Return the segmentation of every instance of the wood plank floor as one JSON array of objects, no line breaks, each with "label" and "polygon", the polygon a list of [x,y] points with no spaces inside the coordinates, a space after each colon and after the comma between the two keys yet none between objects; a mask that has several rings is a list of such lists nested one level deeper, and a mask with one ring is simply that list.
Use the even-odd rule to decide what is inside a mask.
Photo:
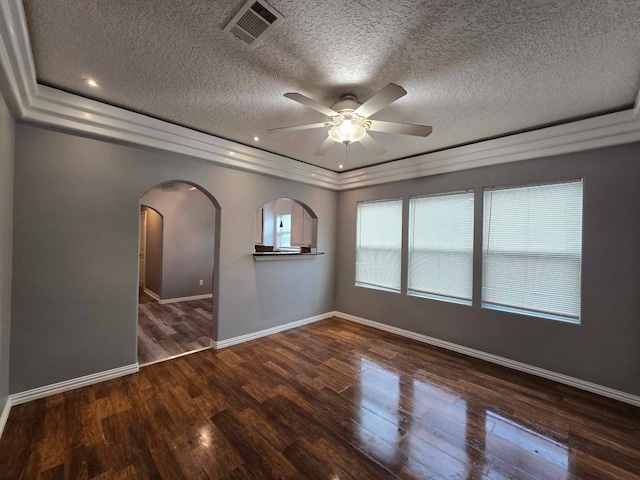
[{"label": "wood plank floor", "polygon": [[140,299],[138,310],[138,360],[141,365],[165,359],[177,355],[209,346],[212,332],[212,299],[207,299],[165,304],[160,304],[154,301],[150,302]]},{"label": "wood plank floor", "polygon": [[335,318],[215,352],[209,350],[143,368],[140,373],[13,407],[0,444],[0,479],[260,479],[281,478],[304,479],[450,478],[469,479],[640,479],[640,409],[450,352]]}]

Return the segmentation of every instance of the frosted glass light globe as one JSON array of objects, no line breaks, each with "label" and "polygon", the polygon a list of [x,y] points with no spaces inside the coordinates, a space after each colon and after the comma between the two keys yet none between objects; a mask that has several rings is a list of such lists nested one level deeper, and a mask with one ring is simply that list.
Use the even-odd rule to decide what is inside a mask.
[{"label": "frosted glass light globe", "polygon": [[366,132],[366,129],[358,123],[354,122],[350,119],[346,119],[338,125],[332,127],[329,131],[329,136],[335,141],[341,143],[350,143],[358,141],[363,137]]}]

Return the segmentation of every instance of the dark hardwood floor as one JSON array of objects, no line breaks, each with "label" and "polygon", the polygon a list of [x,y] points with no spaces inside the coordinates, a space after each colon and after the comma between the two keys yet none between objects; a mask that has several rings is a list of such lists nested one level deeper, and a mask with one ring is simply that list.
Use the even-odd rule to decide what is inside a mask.
[{"label": "dark hardwood floor", "polygon": [[140,373],[13,407],[0,444],[0,479],[156,479],[375,479],[379,478],[540,479],[640,479],[640,409],[450,352],[335,318],[215,352],[208,350],[142,368]]},{"label": "dark hardwood floor", "polygon": [[140,364],[146,364],[169,358],[187,352],[204,348],[209,346],[212,332],[212,299],[207,299],[165,304],[143,300],[148,296],[142,294],[138,309],[138,360]]}]

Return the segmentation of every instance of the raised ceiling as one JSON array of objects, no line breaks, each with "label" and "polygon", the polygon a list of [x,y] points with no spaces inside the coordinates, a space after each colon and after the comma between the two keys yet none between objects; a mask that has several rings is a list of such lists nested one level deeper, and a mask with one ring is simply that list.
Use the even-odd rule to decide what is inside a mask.
[{"label": "raised ceiling", "polygon": [[[432,125],[435,133],[425,138],[371,132],[389,153],[371,157],[358,143],[351,148],[346,169],[353,169],[542,126],[632,107],[640,86],[640,4],[637,0],[513,1],[464,1],[362,0],[358,1],[274,0],[269,1],[286,18],[253,52],[221,30],[243,4],[244,0],[140,0],[133,2],[107,2],[103,0],[24,0],[25,7],[38,82],[333,170],[345,162],[345,147],[336,143],[325,157],[312,156],[327,134],[322,129],[288,133],[266,133],[267,128],[324,121],[323,115],[282,97],[286,92],[299,92],[329,106],[345,93],[355,93],[363,102],[389,82],[403,86],[409,94],[371,117],[375,119]],[[82,82],[88,76],[100,84],[95,89]]]}]

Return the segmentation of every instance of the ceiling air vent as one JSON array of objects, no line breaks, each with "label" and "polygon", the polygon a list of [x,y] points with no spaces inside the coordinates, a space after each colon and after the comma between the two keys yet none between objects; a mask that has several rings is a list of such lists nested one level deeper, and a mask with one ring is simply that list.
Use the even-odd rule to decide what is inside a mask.
[{"label": "ceiling air vent", "polygon": [[248,44],[253,48],[263,39],[266,34],[281,22],[284,18],[278,11],[264,1],[249,0],[222,30],[243,41]]}]

